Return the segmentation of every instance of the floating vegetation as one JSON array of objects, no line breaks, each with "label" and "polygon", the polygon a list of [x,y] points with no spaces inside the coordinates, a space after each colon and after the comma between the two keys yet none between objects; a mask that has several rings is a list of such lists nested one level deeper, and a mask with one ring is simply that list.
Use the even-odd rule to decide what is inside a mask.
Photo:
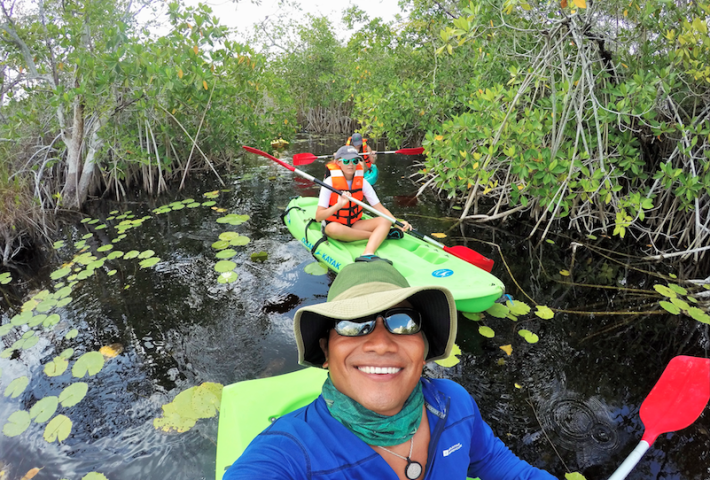
[{"label": "floating vegetation", "polygon": [[328,267],[321,262],[315,262],[306,266],[304,269],[305,272],[311,275],[318,276],[325,275],[328,271]]},{"label": "floating vegetation", "polygon": [[154,427],[168,433],[182,433],[191,429],[199,419],[214,417],[219,410],[223,385],[218,383],[206,382],[198,386],[192,387],[178,394],[173,401],[162,406],[163,416],[153,420]]},{"label": "floating vegetation", "polygon": [[449,368],[454,366],[460,362],[458,356],[462,354],[460,347],[456,344],[454,344],[451,352],[450,356],[444,359],[434,361],[439,365],[448,368]]},{"label": "floating vegetation", "polygon": [[268,253],[264,251],[261,251],[256,253],[252,253],[250,257],[252,261],[261,263],[265,262],[268,258]]},{"label": "floating vegetation", "polygon": [[660,301],[659,304],[662,308],[673,315],[677,315],[681,313],[688,316],[701,323],[710,324],[710,315],[695,305],[691,306],[690,304],[697,304],[698,300],[694,295],[689,294],[688,290],[676,284],[663,285],[657,284],[652,288],[657,292],[668,299]]}]

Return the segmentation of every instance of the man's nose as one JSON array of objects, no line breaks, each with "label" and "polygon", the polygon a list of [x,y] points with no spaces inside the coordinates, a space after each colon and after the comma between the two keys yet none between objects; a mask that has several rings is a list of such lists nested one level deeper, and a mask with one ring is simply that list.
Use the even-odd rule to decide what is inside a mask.
[{"label": "man's nose", "polygon": [[363,347],[365,351],[369,351],[380,354],[393,352],[397,350],[397,345],[395,335],[389,332],[385,327],[383,318],[380,315],[377,319],[375,329],[365,337],[365,343]]}]

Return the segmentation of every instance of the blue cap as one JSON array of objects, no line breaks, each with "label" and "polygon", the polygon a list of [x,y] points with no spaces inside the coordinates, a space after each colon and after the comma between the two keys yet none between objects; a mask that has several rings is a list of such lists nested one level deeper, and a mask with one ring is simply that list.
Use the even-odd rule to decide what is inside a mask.
[{"label": "blue cap", "polygon": [[354,133],[352,136],[352,145],[355,146],[361,146],[363,143],[363,139],[361,134],[359,133]]}]

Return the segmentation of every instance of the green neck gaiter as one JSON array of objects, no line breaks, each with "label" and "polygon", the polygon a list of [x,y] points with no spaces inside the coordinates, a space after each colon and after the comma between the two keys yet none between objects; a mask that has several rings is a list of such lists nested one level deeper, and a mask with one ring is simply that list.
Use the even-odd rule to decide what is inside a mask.
[{"label": "green neck gaiter", "polygon": [[400,412],[392,416],[382,415],[367,409],[351,398],[337,390],[329,376],[322,387],[322,395],[331,414],[336,419],[367,444],[381,446],[392,446],[406,442],[414,435],[421,421],[424,402],[421,383],[419,381]]}]

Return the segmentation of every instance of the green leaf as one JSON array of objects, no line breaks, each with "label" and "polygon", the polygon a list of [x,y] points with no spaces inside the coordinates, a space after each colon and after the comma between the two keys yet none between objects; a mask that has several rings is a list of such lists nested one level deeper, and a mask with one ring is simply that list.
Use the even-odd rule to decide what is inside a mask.
[{"label": "green leaf", "polygon": [[508,307],[502,304],[498,303],[495,303],[485,312],[494,317],[499,318],[504,318],[508,315],[509,311]]},{"label": "green leaf", "polygon": [[54,396],[49,396],[41,399],[30,409],[30,418],[34,419],[36,423],[40,424],[49,420],[56,412],[59,402],[58,397]]},{"label": "green leaf", "polygon": [[114,246],[110,244],[105,244],[107,245],[102,245],[102,246],[97,248],[97,251],[100,252],[104,252],[112,250],[114,247]]},{"label": "green leaf", "polygon": [[231,249],[227,249],[221,251],[216,254],[216,257],[220,259],[227,259],[233,257],[237,253],[235,250]]},{"label": "green leaf", "polygon": [[237,280],[238,279],[238,275],[236,272],[232,271],[227,271],[229,272],[224,272],[219,275],[218,278],[218,283],[222,284],[231,283]]},{"label": "green leaf", "polygon": [[42,322],[43,326],[43,327],[48,328],[58,324],[61,319],[59,315],[57,314],[53,314],[49,316]]},{"label": "green leaf", "polygon": [[196,388],[192,397],[192,408],[193,410],[199,418],[210,418],[215,416],[219,410],[221,399],[221,395],[223,386],[221,384],[210,382],[205,382]]},{"label": "green leaf", "polygon": [[138,255],[139,260],[140,259],[146,259],[151,257],[156,253],[152,250],[146,250],[142,252]]},{"label": "green leaf", "polygon": [[671,298],[676,298],[676,293],[668,287],[664,285],[659,284],[655,284],[653,287],[657,292],[666,297]]},{"label": "green leaf", "polygon": [[6,324],[1,326],[0,327],[0,338],[10,332],[14,327],[14,325],[10,324]]},{"label": "green leaf", "polygon": [[554,313],[549,307],[545,306],[537,306],[537,310],[535,311],[535,315],[542,319],[550,319],[554,317]]},{"label": "green leaf", "polygon": [[228,232],[224,232],[219,235],[219,239],[225,241],[229,242],[234,239],[238,238],[240,236],[239,233],[231,231],[226,231]]},{"label": "green leaf", "polygon": [[214,270],[219,273],[223,273],[231,271],[235,269],[237,265],[235,262],[227,260],[222,260],[218,262],[214,265]]},{"label": "green leaf", "polygon": [[326,265],[320,262],[316,262],[308,265],[304,268],[305,272],[311,275],[318,276],[324,275],[329,271]]},{"label": "green leaf", "polygon": [[106,258],[109,260],[113,260],[122,257],[124,254],[124,252],[120,251],[119,250],[111,252]]},{"label": "green leaf", "polygon": [[68,360],[59,356],[53,359],[44,366],[44,372],[47,376],[51,377],[55,377],[63,374],[66,370],[68,366]]},{"label": "green leaf", "polygon": [[23,377],[16,378],[9,383],[4,392],[4,397],[16,398],[23,393],[28,385],[30,380],[27,376],[21,376]]},{"label": "green leaf", "polygon": [[462,312],[464,317],[474,321],[479,321],[483,318],[483,314],[481,313]]},{"label": "green leaf", "polygon": [[68,408],[78,404],[86,395],[88,391],[88,384],[84,382],[76,382],[63,389],[58,398],[63,407]]},{"label": "green leaf", "polygon": [[539,341],[539,337],[535,334],[527,330],[523,329],[518,331],[518,334],[524,338],[527,342],[533,344],[538,342]]},{"label": "green leaf", "polygon": [[83,480],[108,480],[106,476],[100,473],[96,472],[91,472],[80,479]]},{"label": "green leaf", "polygon": [[487,338],[492,338],[496,335],[495,334],[494,330],[489,327],[485,326],[479,326],[478,330],[480,335]]},{"label": "green leaf", "polygon": [[688,315],[692,318],[702,323],[710,324],[710,316],[698,307],[690,307],[687,311]]},{"label": "green leaf", "polygon": [[60,269],[53,272],[49,277],[53,280],[57,280],[71,273],[71,268],[69,267],[65,267]]},{"label": "green leaf", "polygon": [[676,315],[680,313],[680,308],[672,303],[665,301],[660,301],[659,304],[661,307],[670,313],[674,315]]},{"label": "green leaf", "polygon": [[65,335],[65,339],[69,340],[77,337],[78,333],[79,333],[77,329],[72,329]]},{"label": "green leaf", "polygon": [[104,364],[104,358],[101,353],[94,351],[92,352],[88,352],[84,354],[77,360],[72,369],[72,374],[74,377],[81,378],[88,374],[89,376],[93,376],[101,370]]},{"label": "green leaf", "polygon": [[449,368],[454,366],[460,362],[460,360],[457,356],[462,354],[460,347],[456,344],[454,344],[450,356],[444,359],[434,361],[438,364],[446,368]]},{"label": "green leaf", "polygon": [[530,306],[524,302],[517,300],[508,300],[505,305],[510,309],[510,313],[517,316],[527,315],[531,310]]},{"label": "green leaf", "polygon": [[46,441],[51,443],[55,441],[61,442],[67,439],[71,432],[72,427],[72,423],[70,419],[64,415],[58,415],[52,419],[46,427],[43,437]]},{"label": "green leaf", "polygon": [[141,253],[136,250],[132,250],[124,254],[126,255],[122,258],[129,260],[138,257],[138,255]]},{"label": "green leaf", "polygon": [[151,257],[153,258],[148,258],[139,262],[140,267],[143,268],[148,268],[152,267],[158,263],[162,260],[158,257]]},{"label": "green leaf", "polygon": [[681,299],[676,297],[672,298],[671,299],[671,303],[675,305],[681,309],[686,311],[690,308],[688,303]]},{"label": "green leaf", "polygon": [[212,248],[216,249],[217,250],[221,250],[226,248],[229,246],[229,242],[220,240],[218,241],[217,241],[212,244]]},{"label": "green leaf", "polygon": [[251,254],[251,260],[255,262],[265,262],[268,258],[268,253],[264,251],[260,251],[260,252]]},{"label": "green leaf", "polygon": [[566,473],[565,476],[565,480],[586,480],[586,477],[585,477],[581,474],[577,472],[573,472],[571,473]]},{"label": "green leaf", "polygon": [[9,284],[12,280],[11,274],[7,272],[5,273],[0,274],[0,285],[2,285]]},{"label": "green leaf", "polygon": [[668,287],[676,293],[682,295],[687,295],[687,293],[688,293],[686,289],[676,284],[669,284]]},{"label": "green leaf", "polygon": [[229,245],[232,246],[242,246],[248,244],[251,240],[247,237],[243,236],[239,236],[239,237],[233,239],[229,241]]},{"label": "green leaf", "polygon": [[7,423],[3,426],[3,433],[9,437],[14,437],[21,434],[30,426],[31,422],[30,414],[24,410],[20,410],[9,415]]}]

